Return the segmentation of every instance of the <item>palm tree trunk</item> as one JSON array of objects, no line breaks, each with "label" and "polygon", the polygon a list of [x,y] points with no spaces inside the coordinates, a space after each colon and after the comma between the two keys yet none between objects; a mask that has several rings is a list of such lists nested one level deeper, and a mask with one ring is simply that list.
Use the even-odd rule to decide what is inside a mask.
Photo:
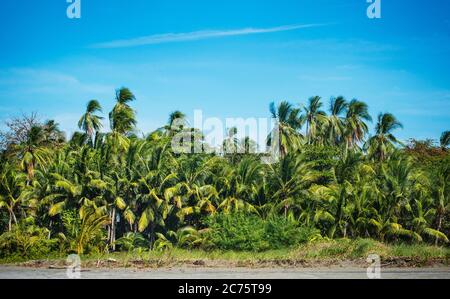
[{"label": "palm tree trunk", "polygon": [[12,213],[13,212],[9,211],[9,216],[8,229],[9,233],[12,229]]},{"label": "palm tree trunk", "polygon": [[51,233],[52,225],[53,221],[51,220],[50,219],[49,228],[48,239],[49,241],[51,237]]},{"label": "palm tree trunk", "polygon": [[[112,221],[107,227],[107,241],[110,245],[111,243],[111,231]],[[111,220],[111,213],[113,212],[109,211],[108,213]]]},{"label": "palm tree trunk", "polygon": [[15,213],[14,214],[13,210],[11,210],[12,217],[15,225],[19,224],[18,223]]},{"label": "palm tree trunk", "polygon": [[[439,214],[438,219],[438,223],[437,230],[440,231],[442,227],[442,216],[443,215]],[[439,239],[436,236],[435,245],[436,247],[438,244]]]},{"label": "palm tree trunk", "polygon": [[116,228],[115,223],[116,219],[116,209],[115,206],[112,210],[111,220],[111,247],[114,252],[115,250],[115,241],[116,231],[115,233]]},{"label": "palm tree trunk", "polygon": [[154,237],[155,227],[154,222],[151,222],[150,227],[150,239],[149,237],[150,241],[150,248],[153,248],[153,245],[155,241],[155,235]]}]

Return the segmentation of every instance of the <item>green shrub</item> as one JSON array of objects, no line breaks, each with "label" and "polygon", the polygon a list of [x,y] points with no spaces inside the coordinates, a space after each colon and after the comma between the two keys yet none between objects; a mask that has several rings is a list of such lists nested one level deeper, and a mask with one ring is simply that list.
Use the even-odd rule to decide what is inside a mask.
[{"label": "green shrub", "polygon": [[127,251],[129,252],[141,249],[148,248],[149,248],[149,242],[141,235],[143,234],[130,232],[124,236],[116,240],[116,245],[118,245],[120,250],[123,251]]},{"label": "green shrub", "polygon": [[5,259],[11,258],[26,259],[36,259],[48,256],[57,247],[58,240],[52,239],[48,239],[48,235],[49,231],[47,229],[38,227],[33,224],[28,224],[22,223],[18,225],[14,225],[11,231],[3,233],[0,237],[0,258]]},{"label": "green shrub", "polygon": [[224,250],[251,251],[260,251],[290,247],[306,242],[313,237],[317,236],[318,232],[316,229],[300,227],[297,222],[281,217],[275,217],[265,220],[255,215],[239,214],[229,214],[231,215],[220,214],[208,219],[207,223],[210,229],[207,237],[214,247]]}]

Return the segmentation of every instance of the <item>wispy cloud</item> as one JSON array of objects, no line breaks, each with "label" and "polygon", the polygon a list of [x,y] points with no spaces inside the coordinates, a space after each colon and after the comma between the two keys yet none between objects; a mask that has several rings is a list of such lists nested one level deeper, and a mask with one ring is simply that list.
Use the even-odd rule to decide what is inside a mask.
[{"label": "wispy cloud", "polygon": [[132,47],[148,45],[177,42],[192,41],[214,38],[258,34],[279,32],[296,30],[315,27],[324,26],[329,24],[301,24],[299,25],[290,25],[267,28],[247,28],[232,30],[208,30],[183,33],[175,33],[159,34],[135,38],[129,39],[119,40],[95,44],[91,47],[98,48],[117,48]]}]

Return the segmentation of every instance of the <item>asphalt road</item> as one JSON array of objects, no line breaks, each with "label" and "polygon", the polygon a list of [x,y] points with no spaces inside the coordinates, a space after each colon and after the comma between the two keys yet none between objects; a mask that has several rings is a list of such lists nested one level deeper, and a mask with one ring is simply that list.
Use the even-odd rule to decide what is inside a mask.
[{"label": "asphalt road", "polygon": [[[228,269],[206,268],[181,268],[179,269],[160,269],[156,270],[150,269],[146,270],[128,269],[94,269],[84,270],[80,273],[82,279],[367,279],[366,269],[348,268],[324,269],[250,269],[242,268]],[[391,268],[381,269],[381,278],[388,279],[450,279],[450,267],[439,267],[435,268],[403,268],[399,269]],[[12,267],[0,266],[0,279],[67,279],[66,270],[40,269]]]}]

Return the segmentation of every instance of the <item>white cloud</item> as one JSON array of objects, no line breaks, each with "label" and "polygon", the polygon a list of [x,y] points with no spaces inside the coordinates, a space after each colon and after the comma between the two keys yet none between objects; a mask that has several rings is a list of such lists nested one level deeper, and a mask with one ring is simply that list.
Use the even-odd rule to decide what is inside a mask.
[{"label": "white cloud", "polygon": [[94,48],[116,48],[133,47],[147,45],[176,42],[190,41],[222,37],[269,33],[296,30],[320,26],[324,26],[327,24],[304,24],[302,25],[290,25],[268,28],[247,28],[232,30],[225,30],[221,31],[217,30],[208,30],[183,33],[175,33],[159,34],[136,38],[112,41],[93,45]]}]

